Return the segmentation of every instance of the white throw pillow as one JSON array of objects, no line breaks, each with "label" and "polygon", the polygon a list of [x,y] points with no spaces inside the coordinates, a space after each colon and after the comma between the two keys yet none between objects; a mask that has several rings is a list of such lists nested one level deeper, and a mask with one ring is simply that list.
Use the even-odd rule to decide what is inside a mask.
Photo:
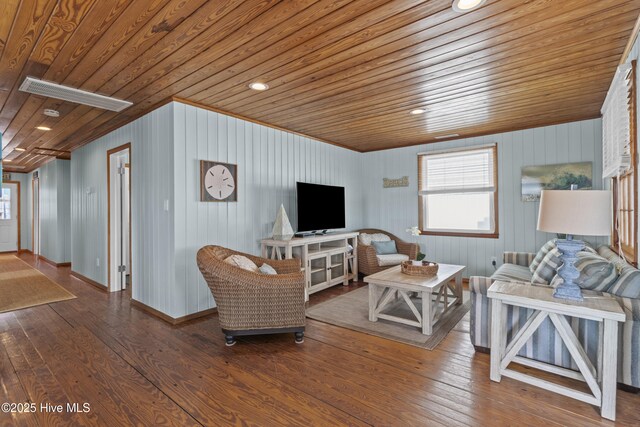
[{"label": "white throw pillow", "polygon": [[276,275],[277,273],[277,271],[271,266],[265,263],[259,268],[259,272],[263,274],[272,275]]},{"label": "white throw pillow", "polygon": [[390,241],[391,239],[389,236],[383,233],[376,233],[371,235],[371,239],[372,243],[374,241],[381,242]]},{"label": "white throw pillow", "polygon": [[370,245],[371,243],[370,234],[365,233],[361,233],[358,237],[358,240],[361,245]]},{"label": "white throw pillow", "polygon": [[409,256],[402,254],[390,254],[386,255],[377,255],[378,266],[393,266],[398,265],[405,261],[409,261]]},{"label": "white throw pillow", "polygon": [[363,245],[371,245],[372,240],[373,241],[390,241],[391,239],[388,235],[381,233],[368,234],[366,233],[361,233],[359,236],[359,243]]},{"label": "white throw pillow", "polygon": [[235,254],[228,257],[224,260],[225,262],[245,270],[254,272],[258,272],[258,266],[254,263],[248,258],[244,256]]}]

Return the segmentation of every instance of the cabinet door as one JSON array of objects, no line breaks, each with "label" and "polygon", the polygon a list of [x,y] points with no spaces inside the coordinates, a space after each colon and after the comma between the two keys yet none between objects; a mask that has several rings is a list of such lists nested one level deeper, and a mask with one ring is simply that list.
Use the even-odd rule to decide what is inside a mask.
[{"label": "cabinet door", "polygon": [[339,281],[343,281],[346,274],[345,252],[341,252],[336,254],[328,255],[327,260],[330,278],[329,277],[330,282]]},{"label": "cabinet door", "polygon": [[310,276],[309,283],[309,289],[327,284],[330,280],[330,272],[328,269],[328,256],[320,256],[322,257],[310,258],[309,263],[309,272]]}]

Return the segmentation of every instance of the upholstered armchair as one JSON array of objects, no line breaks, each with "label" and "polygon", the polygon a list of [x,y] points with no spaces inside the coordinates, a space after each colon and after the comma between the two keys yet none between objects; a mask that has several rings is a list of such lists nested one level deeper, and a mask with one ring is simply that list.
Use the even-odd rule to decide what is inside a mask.
[{"label": "upholstered armchair", "polygon": [[[236,336],[294,332],[296,343],[303,343],[305,324],[305,281],[299,259],[269,260],[214,245],[201,248],[197,254],[197,264],[212,293],[217,305],[220,324],[228,346],[235,344]],[[242,255],[254,262],[258,267],[266,263],[275,269],[278,274],[272,275],[252,272],[227,263],[225,259],[232,255]]]},{"label": "upholstered armchair", "polygon": [[[363,244],[361,239],[357,248],[358,254],[358,267],[359,273],[366,275],[370,275],[389,268],[395,265],[399,265],[401,261],[400,257],[396,257],[389,263],[380,261],[385,256],[379,256],[376,252],[374,245]],[[358,233],[365,234],[383,234],[387,236],[396,243],[398,254],[404,255],[403,259],[414,260],[418,254],[419,246],[417,243],[410,243],[402,240],[390,233],[383,230],[375,229],[360,229]]]}]

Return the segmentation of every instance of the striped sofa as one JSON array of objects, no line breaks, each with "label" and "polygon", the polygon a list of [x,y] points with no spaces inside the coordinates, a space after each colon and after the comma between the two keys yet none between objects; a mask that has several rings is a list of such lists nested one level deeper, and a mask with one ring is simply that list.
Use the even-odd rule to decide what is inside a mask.
[{"label": "striped sofa", "polygon": [[[503,256],[504,264],[490,277],[471,276],[469,284],[471,297],[470,335],[472,343],[478,351],[488,351],[490,344],[491,305],[486,291],[495,280],[505,280],[522,283],[523,286],[528,286],[532,275],[528,267],[534,259],[535,254],[510,252],[505,252]],[[637,390],[640,386],[640,299],[616,297],[626,313],[627,320],[619,329],[618,382]],[[523,348],[519,355],[571,369],[578,370],[569,353],[548,318],[547,318]],[[570,318],[570,322],[578,338],[582,343],[589,357],[595,365],[596,361],[598,340],[598,327],[597,322],[590,320]],[[508,340],[512,337],[531,314],[530,309],[508,306],[507,314]],[[605,246],[598,249],[600,255],[618,265],[622,277],[636,269],[618,258],[618,255]],[[614,282],[611,288],[615,287],[618,282]]]}]

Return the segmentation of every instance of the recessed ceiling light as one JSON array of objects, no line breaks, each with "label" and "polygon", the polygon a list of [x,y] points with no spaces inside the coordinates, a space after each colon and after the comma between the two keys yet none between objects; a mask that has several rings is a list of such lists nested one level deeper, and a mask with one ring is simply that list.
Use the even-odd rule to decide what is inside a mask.
[{"label": "recessed ceiling light", "polygon": [[438,136],[435,137],[435,139],[442,139],[458,137],[460,136],[460,135],[456,133],[454,134],[450,134]]},{"label": "recessed ceiling light", "polygon": [[19,148],[17,147],[13,149],[18,152],[23,152],[27,150],[23,148]]},{"label": "recessed ceiling light", "polygon": [[267,84],[259,82],[253,82],[249,84],[249,88],[253,89],[251,90],[262,91],[266,90],[270,87]]},{"label": "recessed ceiling light", "polygon": [[37,126],[36,129],[44,131],[49,131],[52,129],[46,126]]},{"label": "recessed ceiling light", "polygon": [[415,109],[410,111],[410,114],[415,115],[417,115],[425,113],[427,111],[424,109]]},{"label": "recessed ceiling light", "polygon": [[462,13],[468,12],[481,6],[487,1],[485,0],[454,0],[452,6],[453,10],[457,12]]}]

